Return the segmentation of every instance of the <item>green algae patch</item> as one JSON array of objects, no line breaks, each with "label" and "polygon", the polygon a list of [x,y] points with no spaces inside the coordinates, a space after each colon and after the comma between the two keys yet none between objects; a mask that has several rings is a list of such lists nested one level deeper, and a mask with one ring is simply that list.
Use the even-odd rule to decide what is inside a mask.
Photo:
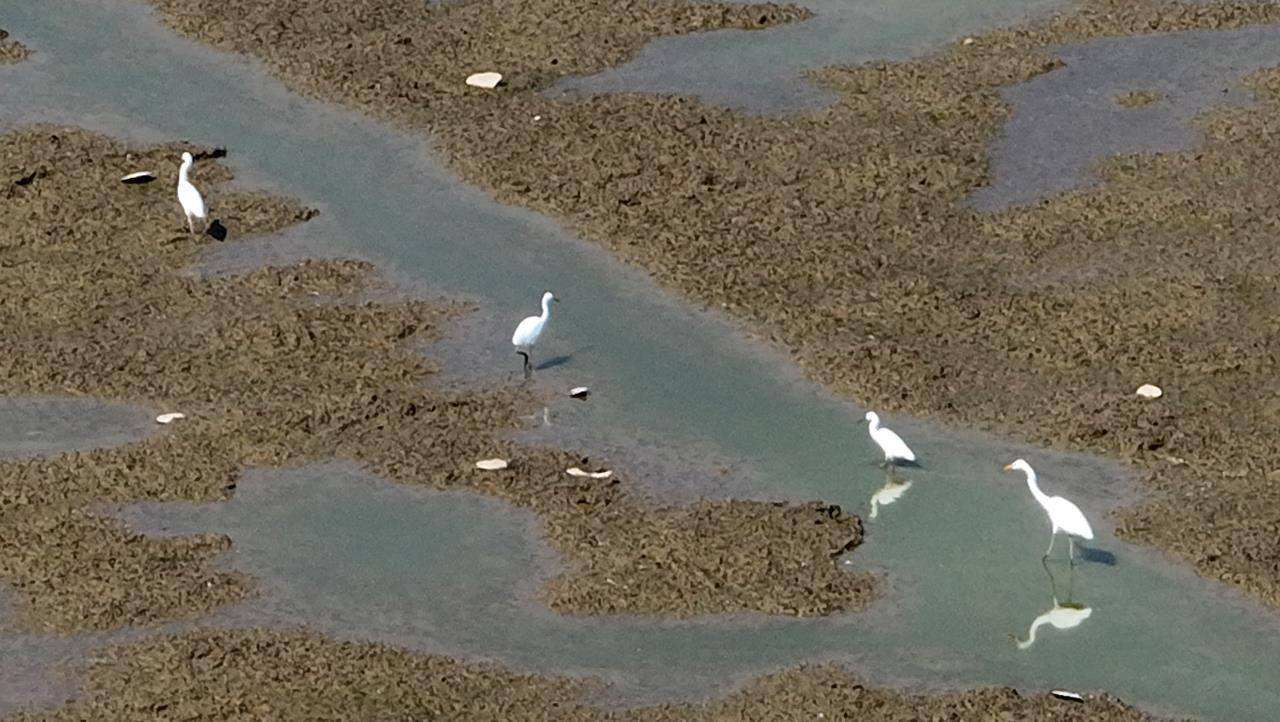
[{"label": "green algae patch", "polygon": [[594,707],[588,698],[601,687],[596,682],[514,673],[494,664],[466,663],[439,656],[409,653],[380,644],[332,641],[304,633],[254,630],[199,630],[106,650],[92,672],[85,696],[57,710],[15,716],[14,721],[101,719],[127,720],[178,719],[202,720],[275,719],[440,719],[605,720],[615,722],[674,722],[688,720],[853,719],[1040,720],[1060,722],[1098,720],[1139,722],[1154,719],[1106,695],[1087,695],[1083,702],[1066,702],[1042,693],[1023,697],[1011,688],[987,688],[925,696],[866,686],[845,671],[830,665],[804,666],[757,678],[728,696],[697,703],[667,704],[623,710]]},{"label": "green algae patch", "polygon": [[[192,616],[249,595],[253,581],[212,564],[232,541],[214,534],[158,539],[132,533],[121,522],[90,512],[97,502],[220,500],[231,495],[244,468],[348,458],[394,481],[482,491],[538,512],[550,543],[569,560],[569,569],[545,590],[552,607],[576,613],[641,612],[689,615],[746,610],[809,616],[854,608],[871,598],[872,576],[838,569],[833,554],[861,540],[859,520],[817,503],[716,502],[690,507],[656,507],[637,498],[620,480],[566,477],[564,469],[585,463],[579,454],[515,444],[508,438],[537,399],[520,386],[446,390],[430,384],[438,368],[414,349],[419,342],[440,339],[465,308],[450,301],[396,300],[367,263],[343,260],[306,262],[202,279],[184,272],[213,238],[188,234],[172,191],[180,144],[137,149],[73,128],[36,126],[0,135],[0,230],[0,321],[6,329],[6,354],[0,358],[0,393],[77,395],[126,400],[187,415],[143,442],[46,458],[0,461],[0,580],[19,594],[23,626],[48,630],[107,629]],[[203,151],[192,180],[208,197],[211,213],[235,238],[280,229],[310,218],[315,212],[293,203],[227,187],[231,174]],[[124,185],[119,177],[139,167],[164,169],[154,184]],[[476,472],[474,461],[496,455],[513,460],[502,472]]]}]

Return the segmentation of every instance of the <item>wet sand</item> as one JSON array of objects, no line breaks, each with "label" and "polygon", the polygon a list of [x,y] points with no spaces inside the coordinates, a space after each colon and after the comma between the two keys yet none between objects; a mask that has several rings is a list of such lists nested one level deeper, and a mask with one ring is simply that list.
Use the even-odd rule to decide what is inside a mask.
[{"label": "wet sand", "polygon": [[[346,57],[342,66],[315,66],[338,36],[265,32],[252,2],[204,5],[199,14],[173,12],[173,2],[155,1],[174,28],[219,47],[257,55],[293,87],[431,132],[456,171],[501,199],[553,215],[697,301],[722,307],[790,351],[812,377],[862,402],[1063,448],[1101,453],[1133,462],[1149,497],[1117,514],[1122,536],[1172,552],[1206,576],[1239,586],[1271,604],[1280,604],[1280,541],[1274,533],[1280,454],[1268,438],[1276,417],[1275,274],[1270,227],[1277,75],[1268,69],[1251,76],[1254,107],[1217,109],[1204,120],[1198,146],[1189,152],[1127,157],[1101,164],[1098,186],[1057,195],[1031,206],[982,214],[966,199],[993,181],[989,152],[1010,113],[1001,91],[1061,67],[1051,48],[1066,42],[1201,29],[1219,30],[1280,21],[1280,6],[1269,3],[1173,3],[1088,0],[1049,19],[956,43],[925,59],[819,70],[812,77],[841,98],[825,111],[761,119],[679,98],[621,94],[575,99],[548,99],[535,93],[558,73],[533,60],[558,41],[554,32],[540,35],[501,67],[516,82],[503,92],[467,95],[420,84],[417,68],[450,50],[411,44],[388,55],[385,28],[359,19],[349,5],[307,4],[344,28],[343,42],[365,43],[369,55]],[[1144,402],[1132,390],[1149,381],[1167,389],[1160,401]],[[446,32],[454,19],[423,16],[435,32]],[[356,82],[376,68],[376,84]]]}]

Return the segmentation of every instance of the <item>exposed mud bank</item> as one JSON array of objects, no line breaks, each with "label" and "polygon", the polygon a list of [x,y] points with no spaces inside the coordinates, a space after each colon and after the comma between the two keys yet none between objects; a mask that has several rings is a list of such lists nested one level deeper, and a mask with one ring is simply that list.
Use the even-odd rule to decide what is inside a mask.
[{"label": "exposed mud bank", "polygon": [[[1120,159],[1105,165],[1100,187],[1059,195],[1030,207],[980,214],[962,201],[989,181],[987,150],[1009,112],[999,90],[1058,67],[1048,46],[1097,38],[1280,22],[1280,5],[1272,3],[1179,3],[1091,0],[1026,27],[995,31],[915,61],[820,70],[812,75],[842,99],[822,112],[778,118],[750,117],[678,98],[628,95],[552,100],[535,94],[553,76],[544,63],[583,71],[626,55],[591,43],[599,18],[549,28],[514,55],[459,57],[497,62],[513,83],[496,93],[470,93],[453,77],[476,64],[453,61],[433,85],[417,71],[474,45],[439,14],[426,29],[436,43],[395,43],[388,28],[421,17],[392,5],[378,15],[362,4],[293,3],[319,13],[324,23],[303,27],[305,13],[248,20],[239,5],[153,0],[174,28],[217,46],[257,55],[293,86],[431,132],[455,169],[502,200],[552,214],[695,300],[726,308],[787,348],[813,377],[867,404],[1133,461],[1151,494],[1145,502],[1119,512],[1122,536],[1171,551],[1201,571],[1280,605],[1279,452],[1269,437],[1280,407],[1277,367],[1274,163],[1280,75],[1270,70],[1252,77],[1258,105],[1210,113],[1200,147],[1186,153]],[[467,20],[481,37],[508,3],[469,3]],[[1132,390],[1145,381],[1161,384],[1167,395],[1155,403],[1137,399]],[[650,28],[623,14],[611,14],[606,24]]]},{"label": "exposed mud bank", "polygon": [[[188,418],[141,442],[50,458],[0,461],[0,578],[19,592],[26,626],[52,629],[111,628],[197,614],[247,595],[251,580],[209,565],[232,541],[213,535],[159,539],[133,534],[119,522],[86,511],[95,501],[226,499],[245,467],[337,458],[354,460],[393,480],[490,493],[539,512],[548,538],[569,560],[569,569],[545,590],[551,606],[570,613],[630,612],[687,615],[748,610],[804,616],[855,608],[871,596],[872,576],[839,569],[832,555],[861,541],[859,520],[817,503],[706,502],[686,507],[656,507],[635,497],[619,479],[570,478],[565,468],[590,464],[568,452],[517,445],[507,438],[536,399],[522,386],[443,389],[429,385],[437,367],[414,351],[414,343],[439,339],[463,308],[447,301],[361,299],[380,285],[370,265],[350,260],[310,261],[235,275],[195,278],[182,271],[213,238],[189,235],[171,193],[179,145],[134,149],[76,129],[40,126],[0,135],[0,176],[6,183],[0,211],[0,322],[6,327],[6,353],[0,361],[0,394],[58,393],[128,400],[185,413]],[[230,173],[216,162],[200,161],[194,176],[216,218],[236,237],[283,228],[313,215],[295,204],[226,188]],[[118,178],[138,168],[157,171],[162,180],[146,185],[123,185]],[[509,470],[480,472],[472,464],[493,455],[512,458]]]},{"label": "exposed mud bank", "polygon": [[1008,688],[990,688],[932,696],[917,696],[863,686],[849,674],[830,666],[806,666],[756,679],[727,697],[696,704],[673,704],[626,710],[604,710],[586,701],[594,685],[567,679],[516,674],[495,665],[462,663],[445,657],[411,654],[378,644],[342,643],[294,632],[202,630],[179,636],[160,638],[110,650],[94,671],[86,697],[53,712],[16,717],[22,720],[117,719],[353,719],[494,718],[532,720],[611,720],[637,722],[720,719],[749,720],[795,719],[1100,720],[1140,720],[1153,719],[1105,695],[1089,695],[1084,703],[1059,700],[1043,693],[1025,697]]}]

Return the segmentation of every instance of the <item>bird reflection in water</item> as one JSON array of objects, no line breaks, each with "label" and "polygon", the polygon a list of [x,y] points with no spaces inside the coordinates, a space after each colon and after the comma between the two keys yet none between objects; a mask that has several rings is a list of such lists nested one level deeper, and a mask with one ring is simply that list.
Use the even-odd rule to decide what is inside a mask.
[{"label": "bird reflection in water", "polygon": [[1075,569],[1070,569],[1067,591],[1067,600],[1064,604],[1059,602],[1055,579],[1046,564],[1044,567],[1051,584],[1052,608],[1036,617],[1031,623],[1026,640],[1009,635],[1019,649],[1024,650],[1032,646],[1036,640],[1037,631],[1044,625],[1050,625],[1059,630],[1067,630],[1075,628],[1091,616],[1093,609],[1082,604],[1071,601],[1071,587],[1074,580]]},{"label": "bird reflection in water", "polygon": [[873,495],[870,501],[871,505],[869,517],[873,519],[877,517],[880,506],[886,506],[895,502],[911,487],[912,482],[897,476],[894,466],[886,466],[886,484]]}]

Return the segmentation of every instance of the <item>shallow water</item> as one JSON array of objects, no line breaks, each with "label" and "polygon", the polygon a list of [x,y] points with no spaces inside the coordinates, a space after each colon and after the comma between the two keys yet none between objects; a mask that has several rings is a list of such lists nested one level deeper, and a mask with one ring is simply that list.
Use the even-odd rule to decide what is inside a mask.
[{"label": "shallow water", "polygon": [[110,447],[138,440],[157,430],[153,412],[134,405],[105,402],[90,398],[56,397],[0,397],[0,458],[43,456],[71,451]]},{"label": "shallow water", "polygon": [[[763,670],[809,658],[843,659],[874,680],[951,686],[988,683],[1109,690],[1136,704],[1223,719],[1262,719],[1279,706],[1280,634],[1275,615],[1113,536],[1103,512],[1130,493],[1117,468],[1081,457],[1057,455],[888,418],[924,459],[925,469],[906,472],[911,488],[868,523],[868,543],[854,555],[858,563],[887,570],[887,597],[869,612],[820,621],[739,619],[684,622],[561,618],[529,602],[546,551],[529,539],[529,520],[493,501],[373,485],[332,469],[284,479],[288,493],[259,492],[247,483],[226,506],[177,512],[190,525],[229,530],[236,545],[231,561],[270,579],[279,603],[322,628],[545,670],[604,674],[630,699],[709,692]],[[538,360],[560,359],[537,374],[549,387],[592,386],[596,391],[585,404],[564,399],[551,409],[552,429],[586,448],[623,439],[658,448],[693,466],[701,454],[732,461],[751,474],[714,491],[794,499],[821,498],[864,513],[884,483],[857,408],[829,397],[726,323],[668,300],[643,278],[531,213],[504,207],[451,180],[415,139],[287,93],[252,63],[223,56],[167,34],[139,6],[111,0],[0,0],[3,26],[39,53],[32,62],[0,71],[0,123],[53,117],[144,141],[177,137],[226,146],[238,175],[316,204],[324,213],[300,232],[325,251],[357,253],[379,263],[407,287],[467,295],[481,306],[465,344],[467,357],[509,374],[519,367],[507,346],[510,330],[548,287],[563,297]],[[1098,529],[1095,559],[1113,555],[1115,564],[1085,563],[1074,581],[1074,600],[1091,606],[1092,616],[1074,630],[1043,629],[1034,647],[1019,651],[1009,640],[1053,605],[1040,560],[1048,525],[1018,478],[1000,473],[999,466],[1022,454],[1041,470],[1045,489],[1079,501]]]},{"label": "shallow water", "polygon": [[[54,706],[74,696],[78,683],[73,667],[91,649],[92,641],[87,638],[58,638],[0,632],[0,715],[6,715],[27,707]],[[0,630],[9,623],[10,605],[0,588]]]},{"label": "shallow water", "polygon": [[[24,458],[111,447],[139,440],[156,431],[153,412],[136,406],[102,401],[90,398],[56,397],[0,397],[0,458]],[[82,657],[95,640],[88,637],[51,638],[3,632],[13,617],[12,604],[0,586],[0,715],[14,711],[22,704],[55,704],[68,698],[75,690],[75,676],[60,667]]]},{"label": "shallow water", "polygon": [[824,106],[836,99],[834,94],[803,79],[806,70],[832,65],[903,59],[933,50],[940,45],[996,27],[1013,24],[1045,13],[1064,4],[1059,0],[803,0],[795,3],[811,10],[817,16],[807,21],[759,31],[728,30],[664,38],[651,42],[629,63],[586,77],[564,79],[552,89],[551,94],[586,92],[655,92],[693,95],[714,104],[757,112],[776,112]]},{"label": "shallow water", "polygon": [[[970,199],[978,208],[989,209],[1027,202],[1095,181],[1089,174],[1092,164],[1106,157],[1134,153],[1173,152],[1191,147],[1200,135],[1192,121],[1211,107],[1227,103],[1241,105],[1251,102],[1252,94],[1241,87],[1239,80],[1255,70],[1275,65],[1280,54],[1280,27],[1261,26],[1228,31],[1196,31],[1128,38],[1108,38],[1051,49],[1066,66],[1003,91],[1014,111],[992,149],[993,184],[974,193]],[[1119,93],[1153,89],[1164,97],[1146,107],[1126,108],[1114,102]]]}]

